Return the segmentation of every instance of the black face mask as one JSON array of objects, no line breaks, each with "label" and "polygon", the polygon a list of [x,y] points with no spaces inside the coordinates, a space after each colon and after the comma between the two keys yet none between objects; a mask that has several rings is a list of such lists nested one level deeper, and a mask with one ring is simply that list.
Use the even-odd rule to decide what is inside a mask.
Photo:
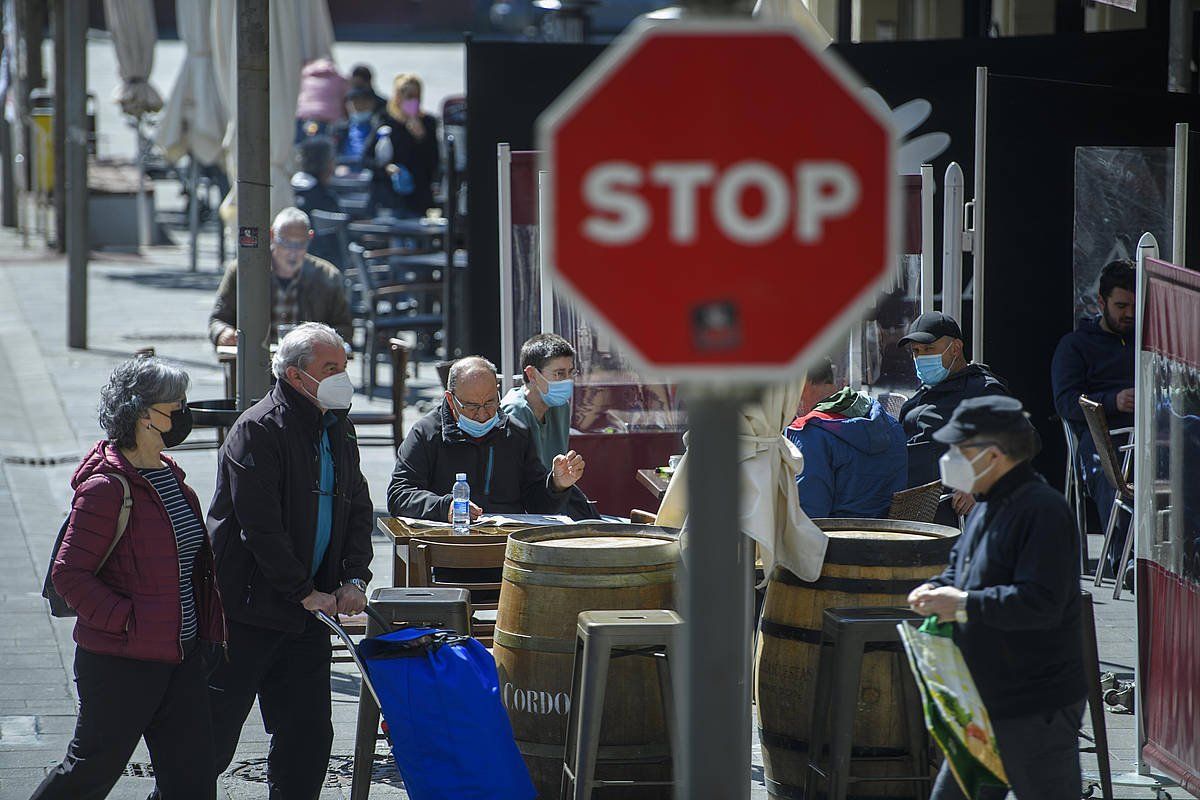
[{"label": "black face mask", "polygon": [[[165,448],[169,449],[177,446],[183,442],[191,432],[193,425],[192,413],[184,399],[180,409],[172,412],[169,416],[171,420],[171,428],[165,433],[151,424],[154,429],[159,432]],[[151,409],[156,413],[166,416],[155,409]]]}]

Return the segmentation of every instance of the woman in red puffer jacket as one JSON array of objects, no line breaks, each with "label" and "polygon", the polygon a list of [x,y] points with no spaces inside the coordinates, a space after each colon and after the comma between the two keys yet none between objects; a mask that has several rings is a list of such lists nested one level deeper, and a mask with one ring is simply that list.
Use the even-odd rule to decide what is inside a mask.
[{"label": "woman in red puffer jacket", "polygon": [[[109,438],[97,443],[76,471],[72,483],[75,492],[68,526],[50,573],[57,592],[77,612],[75,669],[81,712],[66,756],[35,791],[32,798],[104,798],[112,788],[144,735],[163,800],[210,800],[216,795],[206,677],[225,649],[225,623],[214,575],[213,557],[198,499],[175,462],[161,452],[183,441],[192,426],[185,395],[189,380],[186,372],[155,358],[138,358],[119,365],[101,392],[100,421]],[[129,484],[132,505],[126,530],[102,566],[100,562],[114,540],[125,492],[116,474]]]}]

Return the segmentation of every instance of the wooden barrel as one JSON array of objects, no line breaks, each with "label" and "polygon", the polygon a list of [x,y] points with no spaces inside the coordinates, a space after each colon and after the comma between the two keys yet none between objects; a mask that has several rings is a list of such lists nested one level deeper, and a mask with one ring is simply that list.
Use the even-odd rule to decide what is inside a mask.
[{"label": "wooden barrel", "polygon": [[[768,583],[755,654],[754,690],[767,787],[771,798],[802,799],[824,610],[837,607],[906,606],[906,595],[922,581],[941,572],[960,531],[946,526],[893,520],[818,519],[814,522],[831,537],[819,580],[808,583],[778,567]],[[886,759],[901,756],[907,751],[900,679],[910,680],[903,675],[898,648],[865,653],[853,739],[851,775],[862,777],[911,774],[911,761]],[[911,784],[896,782],[851,783],[849,798],[913,798],[919,796]]]},{"label": "wooden barrel", "polygon": [[[669,528],[618,524],[546,526],[511,534],[507,546],[493,648],[504,703],[509,712],[515,737],[542,799],[559,797],[567,717],[571,701],[571,684],[578,613],[588,610],[624,610],[675,609],[675,567],[679,558],[678,532]],[[618,758],[634,762],[632,766],[613,766],[597,773],[600,778],[669,779],[669,753],[656,666],[652,658],[628,657],[611,661],[603,718],[600,758]],[[671,798],[669,787],[660,792],[632,789],[630,796]],[[606,797],[621,797],[608,789]]]}]

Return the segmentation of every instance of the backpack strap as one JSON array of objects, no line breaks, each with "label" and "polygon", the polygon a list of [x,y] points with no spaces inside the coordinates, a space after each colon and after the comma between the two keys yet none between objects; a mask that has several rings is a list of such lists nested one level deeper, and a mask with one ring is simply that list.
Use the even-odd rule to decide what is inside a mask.
[{"label": "backpack strap", "polygon": [[95,571],[97,574],[102,569],[126,531],[131,512],[132,504],[131,488],[126,477],[117,473],[107,473],[122,483],[123,497],[118,516],[115,535]]}]

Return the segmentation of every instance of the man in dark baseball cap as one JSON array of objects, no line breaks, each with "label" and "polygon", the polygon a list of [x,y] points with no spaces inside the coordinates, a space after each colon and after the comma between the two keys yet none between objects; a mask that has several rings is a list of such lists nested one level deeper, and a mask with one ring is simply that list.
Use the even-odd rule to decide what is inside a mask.
[{"label": "man in dark baseball cap", "polygon": [[[1022,800],[1057,800],[1078,794],[1081,778],[1077,739],[1086,693],[1081,643],[1079,536],[1072,513],[1062,494],[1048,485],[1029,463],[1040,449],[1040,440],[1020,402],[1010,396],[965,399],[933,438],[949,448],[938,463],[943,484],[974,495],[978,500],[942,574],[914,589],[907,599],[916,612],[954,624],[954,635],[993,724],[997,747],[1012,790]],[[945,764],[935,783],[931,800],[964,800],[964,796]]]},{"label": "man in dark baseball cap", "polygon": [[[957,406],[966,399],[983,396],[1008,395],[1008,388],[984,365],[967,361],[960,325],[952,316],[935,311],[921,314],[910,326],[907,334],[899,340],[899,345],[910,350],[921,387],[902,407],[898,416],[908,438],[908,487],[920,486],[938,479],[938,459],[946,452],[946,446],[933,436],[949,419]],[[952,501],[953,511],[960,515],[968,512],[973,504],[971,495],[959,492]],[[941,522],[953,523],[952,514]]]}]

